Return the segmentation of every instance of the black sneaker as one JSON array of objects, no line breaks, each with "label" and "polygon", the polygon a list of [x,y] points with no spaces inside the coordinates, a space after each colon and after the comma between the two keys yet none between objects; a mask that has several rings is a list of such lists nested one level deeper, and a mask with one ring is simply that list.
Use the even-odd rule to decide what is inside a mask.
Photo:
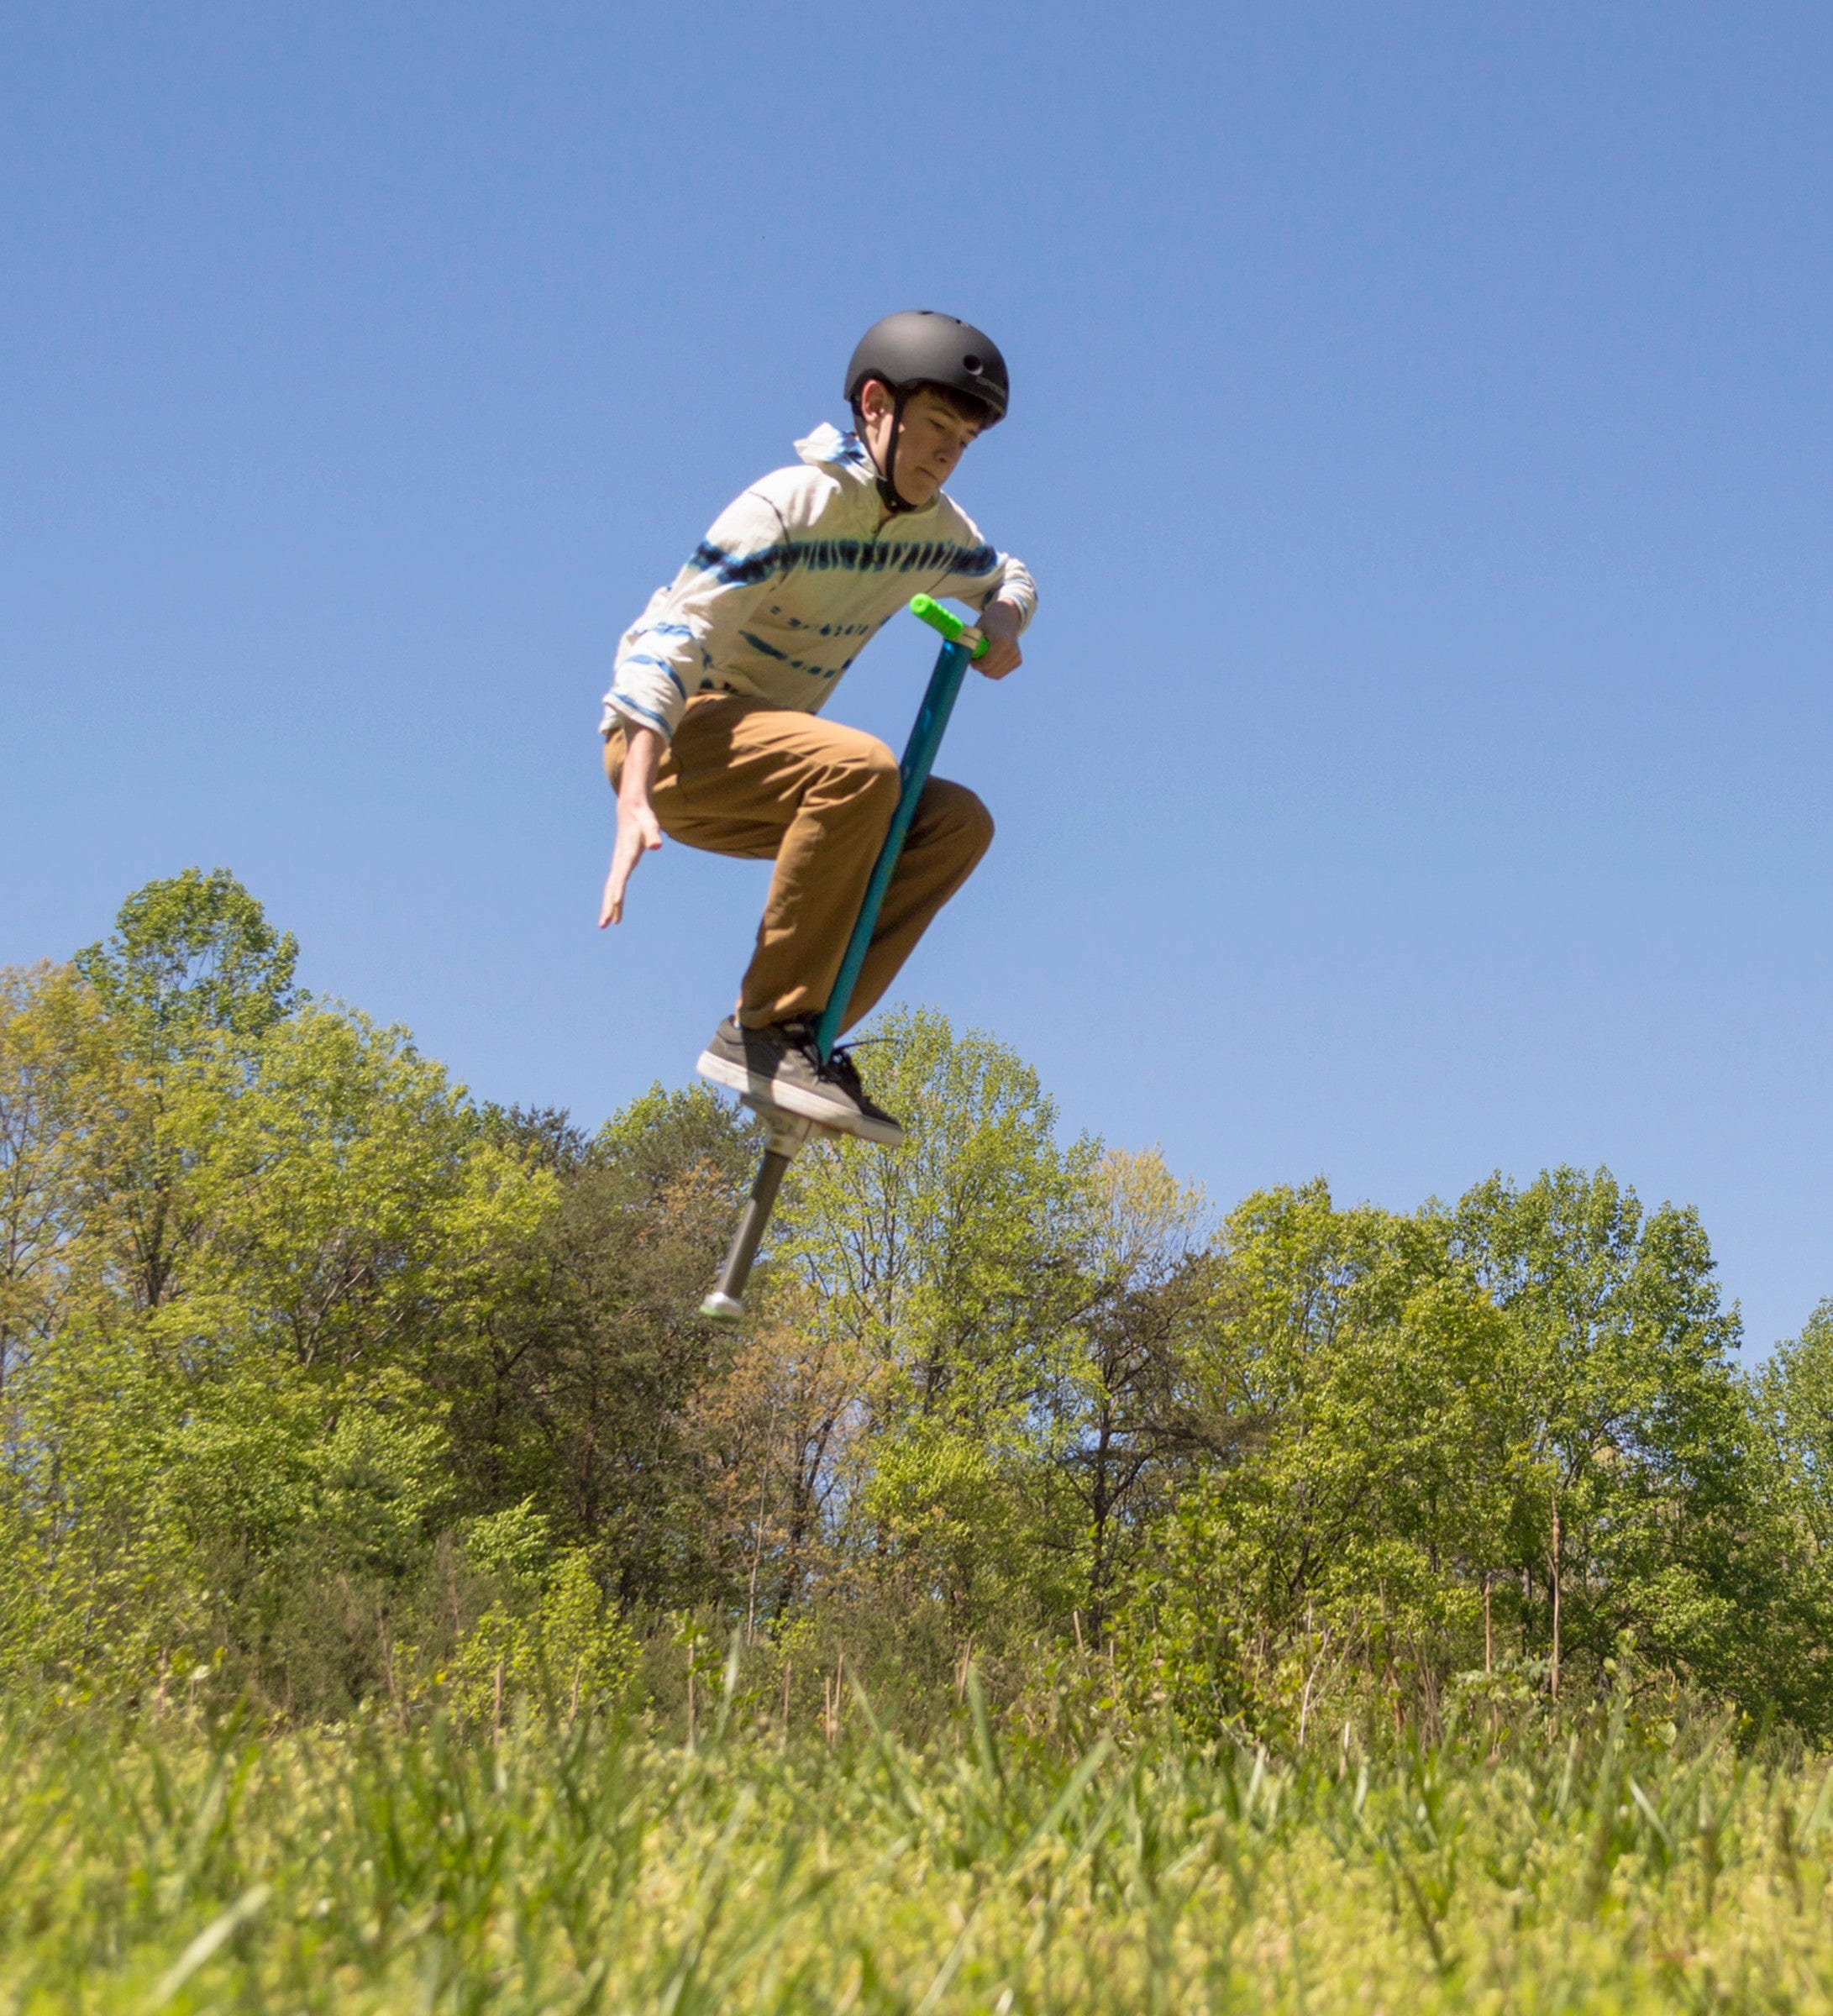
[{"label": "black sneaker", "polygon": [[697,1063],[700,1074],[762,1104],[771,1105],[825,1126],[883,1145],[897,1146],[903,1138],[901,1124],[868,1099],[849,1058],[842,1051],[824,1065],[817,1051],[812,1025],[801,1021],[751,1030],[728,1018],[722,1023]]}]

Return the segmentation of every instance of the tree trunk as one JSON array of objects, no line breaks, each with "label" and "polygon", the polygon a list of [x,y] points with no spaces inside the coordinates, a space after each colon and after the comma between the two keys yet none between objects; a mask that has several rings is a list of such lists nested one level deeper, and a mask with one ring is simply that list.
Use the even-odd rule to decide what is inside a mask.
[{"label": "tree trunk", "polygon": [[1092,1546],[1090,1580],[1090,1613],[1091,1633],[1098,1643],[1105,1629],[1106,1616],[1107,1554],[1108,1525],[1111,1508],[1109,1493],[1109,1473],[1112,1411],[1104,1405],[1097,1435],[1090,1492]]},{"label": "tree trunk", "polygon": [[1550,1672],[1550,1696],[1556,1702],[1559,1697],[1561,1663],[1562,1599],[1562,1529],[1557,1485],[1552,1495],[1552,1541],[1550,1553],[1550,1583],[1552,1595],[1552,1651]]}]

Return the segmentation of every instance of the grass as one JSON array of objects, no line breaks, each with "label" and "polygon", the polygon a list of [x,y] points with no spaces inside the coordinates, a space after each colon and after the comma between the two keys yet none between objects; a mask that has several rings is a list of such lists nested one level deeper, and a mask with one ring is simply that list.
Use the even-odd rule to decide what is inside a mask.
[{"label": "grass", "polygon": [[637,1719],[524,1720],[494,1736],[376,1724],[262,1735],[224,1725],[15,1712],[0,1742],[0,2009],[24,2012],[181,2011],[799,2013],[1263,2011],[1818,2010],[1833,2003],[1833,1784],[1816,1764],[1753,1761],[1710,1730],[1690,1739],[1638,1725],[1623,1702],[1573,1723],[1503,1738],[1484,1728],[1368,1761],[1347,1740],[1297,1761],[1163,1739],[1074,1752],[999,1739],[984,1713],[964,1711],[954,1740],[915,1751],[873,1727],[860,1701],[837,1742],[731,1733],[722,1714],[692,1749]]}]

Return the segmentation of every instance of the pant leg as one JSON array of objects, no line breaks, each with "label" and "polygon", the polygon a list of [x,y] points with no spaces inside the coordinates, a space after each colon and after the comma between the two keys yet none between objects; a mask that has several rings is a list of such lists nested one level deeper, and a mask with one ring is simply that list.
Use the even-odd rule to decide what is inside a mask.
[{"label": "pant leg", "polygon": [[991,843],[995,824],[980,798],[966,787],[933,777],[925,785],[842,1026],[848,1028],[864,1018],[880,1000],[936,914],[973,872]]},{"label": "pant leg", "polygon": [[[708,851],[777,862],[755,948],[740,994],[739,1020],[750,1027],[819,1014],[831,990],[865,888],[898,798],[897,760],[876,738],[814,717],[728,696],[706,696],[691,701],[657,771],[651,797],[659,822],[670,837]],[[606,768],[615,785],[621,774],[623,738],[615,732],[606,743]]]}]

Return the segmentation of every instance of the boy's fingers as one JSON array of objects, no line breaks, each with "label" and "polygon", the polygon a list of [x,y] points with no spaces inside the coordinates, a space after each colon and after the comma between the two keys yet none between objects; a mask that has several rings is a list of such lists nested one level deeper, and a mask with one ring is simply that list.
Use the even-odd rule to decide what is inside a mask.
[{"label": "boy's fingers", "polygon": [[627,832],[621,829],[605,886],[599,922],[601,929],[621,921],[625,892],[630,875],[645,852],[659,850],[664,839],[659,823],[651,818],[640,821]]},{"label": "boy's fingers", "polygon": [[614,858],[603,893],[599,923],[601,928],[620,922],[629,869],[620,858]]},{"label": "boy's fingers", "polygon": [[[1017,667],[1022,661],[1021,649],[1014,639],[989,630],[971,626],[964,628],[959,641],[968,647],[974,667],[987,678],[999,680]],[[972,657],[983,638],[989,639],[986,652],[979,658]]]}]

